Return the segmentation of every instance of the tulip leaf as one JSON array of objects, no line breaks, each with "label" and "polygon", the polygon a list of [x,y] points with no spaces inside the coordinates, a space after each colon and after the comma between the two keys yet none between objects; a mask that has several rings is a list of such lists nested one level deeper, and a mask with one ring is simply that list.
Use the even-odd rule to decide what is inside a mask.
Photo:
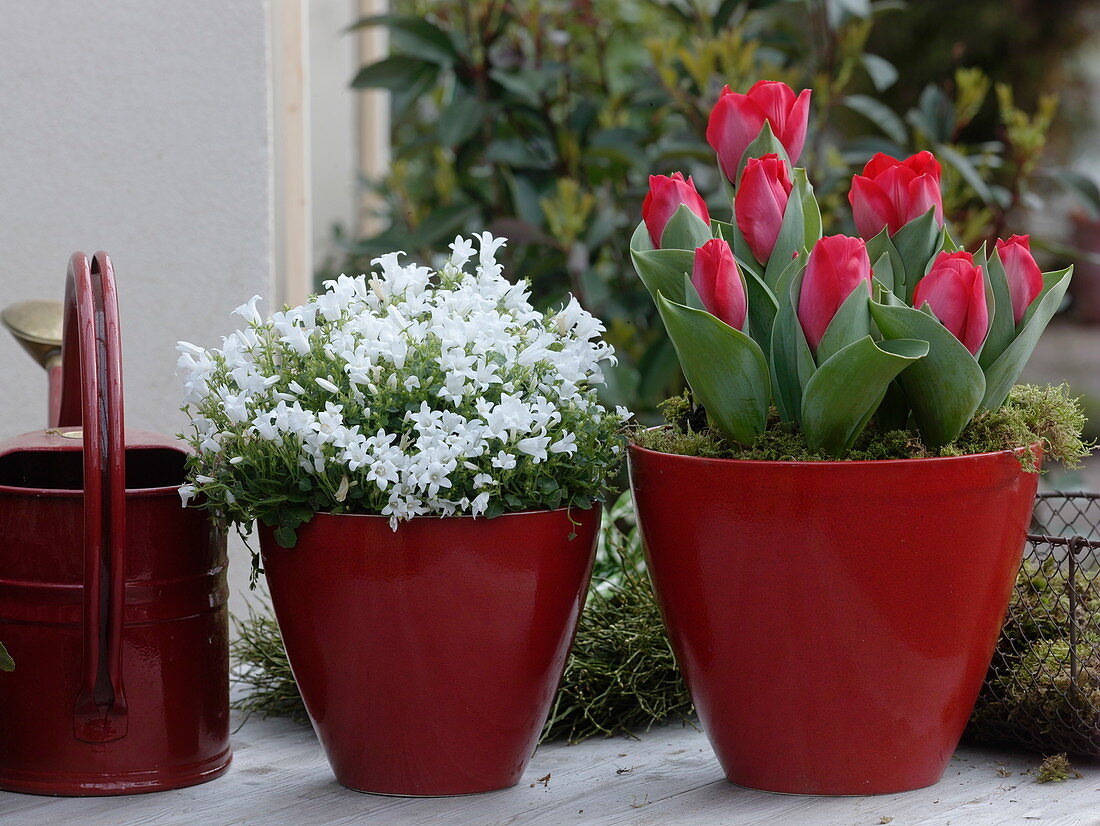
[{"label": "tulip leaf", "polygon": [[879,282],[882,287],[892,293],[895,281],[894,276],[894,269],[889,252],[884,251],[873,263],[872,270],[873,278]]},{"label": "tulip leaf", "polygon": [[982,408],[994,409],[1002,405],[1027,362],[1042,333],[1062,302],[1072,276],[1073,266],[1062,270],[1043,274],[1044,288],[1025,313],[1014,339],[985,371],[986,382],[985,393],[981,401]]},{"label": "tulip leaf", "polygon": [[796,422],[800,420],[803,387],[816,370],[816,364],[797,316],[797,302],[804,275],[804,267],[785,271],[779,285],[780,305],[775,319],[770,346],[770,366],[776,406],[783,421]]},{"label": "tulip leaf", "polygon": [[649,233],[648,229],[643,219],[637,225],[631,237],[629,244],[629,249],[633,251],[649,251],[654,249]]},{"label": "tulip leaf", "polygon": [[0,644],[0,671],[5,671],[9,672],[15,670],[15,663],[2,642]]},{"label": "tulip leaf", "polygon": [[706,307],[693,282],[691,275],[684,273],[684,305],[692,309],[700,310],[705,312],[709,312]]},{"label": "tulip leaf", "polygon": [[705,408],[714,427],[736,442],[750,444],[765,429],[771,393],[767,362],[761,349],[752,338],[731,327],[709,313],[669,301],[663,294],[658,294],[658,307],[693,395]]},{"label": "tulip leaf", "polygon": [[1005,270],[998,254],[996,252],[985,267],[987,289],[992,295],[993,300],[989,307],[990,325],[986,340],[979,356],[979,365],[986,371],[1014,340],[1016,333],[1010,291]]},{"label": "tulip leaf", "polygon": [[751,250],[736,224],[718,221],[712,221],[716,234],[729,244],[740,267],[751,270],[761,279],[763,272],[753,257]]},{"label": "tulip leaf", "polygon": [[876,422],[880,432],[885,432],[908,429],[908,421],[910,413],[910,408],[903,387],[896,377],[889,385],[883,399],[876,412]]},{"label": "tulip leaf", "polygon": [[866,243],[869,258],[875,265],[873,269],[874,276],[879,277],[878,266],[885,254],[890,265],[890,282],[880,278],[883,283],[897,294],[904,283],[904,264],[898,251],[890,237],[885,227],[880,233]]},{"label": "tulip leaf", "polygon": [[907,305],[911,303],[916,284],[925,274],[928,264],[937,252],[942,249],[944,232],[935,219],[934,208],[930,208],[925,214],[907,223],[894,234],[892,241],[901,261],[903,278],[899,284],[898,277],[899,270],[895,270],[895,290]]},{"label": "tulip leaf", "polygon": [[908,339],[889,340],[876,344],[871,336],[866,336],[843,348],[819,366],[804,388],[801,406],[801,425],[809,448],[836,457],[842,457],[851,447],[881,403],[891,382],[898,374],[915,365],[928,353],[928,342]]},{"label": "tulip leaf", "polygon": [[780,275],[787,267],[795,255],[804,250],[807,246],[806,225],[803,209],[802,191],[808,186],[805,170],[799,169],[793,172],[794,185],[788,199],[781,225],[774,247],[765,267],[764,282],[774,289]]},{"label": "tulip leaf", "polygon": [[662,293],[677,302],[682,303],[684,299],[683,288],[685,274],[690,274],[694,267],[694,251],[674,249],[643,251],[631,250],[631,257],[636,271],[658,307],[657,298],[658,293]]},{"label": "tulip leaf", "polygon": [[955,440],[977,410],[985,391],[985,378],[976,360],[962,343],[930,313],[905,306],[890,306],[872,303],[871,313],[882,334],[889,339],[911,338],[926,341],[929,346],[928,356],[901,375],[900,382],[913,411],[917,426],[925,443],[935,450]]},{"label": "tulip leaf", "polygon": [[794,183],[798,189],[800,180],[805,183],[800,189],[805,226],[804,227],[804,245],[805,249],[811,249],[814,245],[823,235],[823,227],[820,208],[815,196],[812,184],[808,180],[804,169],[797,169],[795,173]]},{"label": "tulip leaf", "polygon": [[739,162],[734,186],[739,185],[744,170],[750,158],[759,158],[769,154],[775,154],[791,168],[789,156],[779,139],[774,134],[769,120],[765,119],[763,126],[755,139],[745,149]]},{"label": "tulip leaf", "polygon": [[868,306],[870,299],[869,292],[860,283],[845,300],[837,311],[819,342],[815,360],[817,364],[822,364],[834,354],[855,341],[871,334],[872,324]]},{"label": "tulip leaf", "polygon": [[686,204],[681,204],[666,224],[661,236],[661,249],[674,249],[694,251],[712,238],[710,225],[693,212]]}]

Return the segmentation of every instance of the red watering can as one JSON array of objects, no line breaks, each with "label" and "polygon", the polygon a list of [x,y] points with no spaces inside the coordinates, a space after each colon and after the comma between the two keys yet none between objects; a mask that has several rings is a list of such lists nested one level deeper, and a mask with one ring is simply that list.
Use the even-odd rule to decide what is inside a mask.
[{"label": "red watering can", "polygon": [[178,495],[187,454],[177,440],[158,434],[124,430],[119,320],[112,265],[102,251],[89,263],[84,253],[73,254],[68,268],[60,361],[43,340],[27,345],[50,371],[50,428],[0,442],[0,637],[17,663],[15,672],[0,674],[0,789],[62,795],[110,795],[178,788],[215,778],[227,769],[231,755],[228,736],[228,646],[225,538],[198,511],[182,509]]}]

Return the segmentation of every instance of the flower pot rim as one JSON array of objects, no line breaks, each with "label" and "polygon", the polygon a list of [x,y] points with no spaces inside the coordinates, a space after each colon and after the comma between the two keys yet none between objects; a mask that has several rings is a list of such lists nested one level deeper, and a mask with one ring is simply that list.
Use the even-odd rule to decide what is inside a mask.
[{"label": "flower pot rim", "polygon": [[[631,439],[628,443],[628,450],[634,454],[668,457],[689,462],[710,463],[720,463],[731,465],[782,467],[830,467],[841,466],[845,467],[894,466],[910,466],[920,464],[953,462],[1014,454],[1019,455],[1028,450],[1042,450],[1041,442],[995,451],[954,456],[941,456],[899,459],[870,459],[852,460],[842,459],[820,460],[771,460],[689,456],[684,454],[667,453],[643,447]],[[660,425],[645,429],[647,432],[664,429],[669,425]]]}]

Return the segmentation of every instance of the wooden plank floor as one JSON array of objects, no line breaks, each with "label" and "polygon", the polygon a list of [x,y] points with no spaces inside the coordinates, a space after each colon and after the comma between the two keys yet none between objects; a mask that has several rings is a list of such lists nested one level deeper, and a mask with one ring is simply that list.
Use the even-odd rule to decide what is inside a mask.
[{"label": "wooden plank floor", "polygon": [[1080,765],[1083,777],[1058,784],[1039,784],[1026,772],[1039,762],[1033,756],[965,747],[953,759],[943,780],[932,788],[899,795],[853,798],[819,798],[775,795],[738,788],[725,781],[704,735],[690,728],[675,725],[655,730],[636,740],[612,738],[571,746],[556,743],[539,748],[518,788],[484,795],[442,799],[404,799],[365,795],[343,789],[333,779],[312,730],[286,721],[250,719],[234,736],[235,760],[228,774],[213,782],[183,790],[128,797],[75,799],[36,797],[0,792],[0,823],[39,826],[70,823],[86,826],[197,824],[414,824],[418,826],[514,824],[776,824],[798,826],[847,826],[888,823],[894,826],[961,824],[1049,824],[1053,826],[1100,826],[1100,766]]}]

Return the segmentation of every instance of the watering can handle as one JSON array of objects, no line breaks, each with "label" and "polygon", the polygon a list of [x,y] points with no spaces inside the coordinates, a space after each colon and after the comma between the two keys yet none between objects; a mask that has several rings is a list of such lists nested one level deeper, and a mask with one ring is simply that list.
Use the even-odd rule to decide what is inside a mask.
[{"label": "watering can handle", "polygon": [[128,720],[121,675],[125,566],[125,456],[120,327],[112,264],[105,252],[97,252],[90,265],[85,254],[77,252],[71,257],[66,279],[61,391],[55,427],[82,426],[84,509],[84,578],[83,659],[79,691],[74,712],[74,733],[77,738],[90,743],[108,742],[126,736]]}]

